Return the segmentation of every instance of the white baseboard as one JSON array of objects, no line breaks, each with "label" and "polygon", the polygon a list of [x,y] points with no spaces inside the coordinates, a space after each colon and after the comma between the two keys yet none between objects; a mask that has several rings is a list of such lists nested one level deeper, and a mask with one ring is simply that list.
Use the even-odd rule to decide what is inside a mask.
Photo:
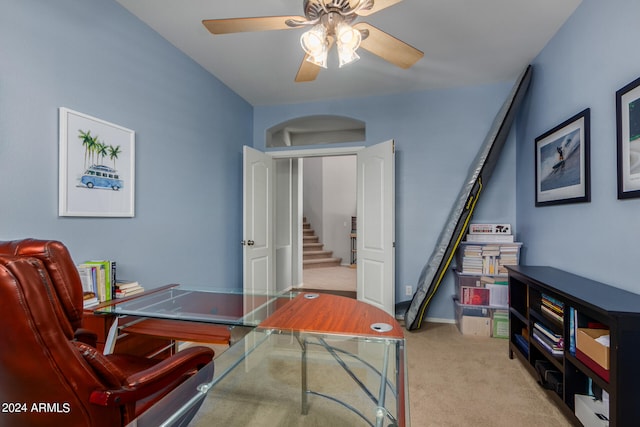
[{"label": "white baseboard", "polygon": [[426,320],[428,322],[434,323],[438,323],[455,324],[457,320],[453,319],[437,318],[430,317],[428,317],[423,320]]}]

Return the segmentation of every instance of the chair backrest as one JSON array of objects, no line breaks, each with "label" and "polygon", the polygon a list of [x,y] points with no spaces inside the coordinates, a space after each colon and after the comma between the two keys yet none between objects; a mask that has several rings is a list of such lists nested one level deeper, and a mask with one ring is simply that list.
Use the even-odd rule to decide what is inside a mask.
[{"label": "chair backrest", "polygon": [[20,240],[0,242],[0,255],[24,256],[37,258],[42,261],[49,275],[59,301],[58,314],[63,314],[74,331],[82,326],[83,306],[83,292],[81,280],[76,266],[66,246],[58,241],[50,240],[24,239]]},{"label": "chair backrest", "polygon": [[121,408],[100,406],[89,403],[90,393],[95,390],[108,388],[105,382],[86,361],[81,352],[72,340],[73,332],[69,326],[52,320],[61,309],[57,291],[49,277],[48,270],[41,259],[21,256],[0,256],[0,299],[4,307],[0,311],[0,343],[0,401],[25,404],[23,412],[12,415],[11,422],[20,426],[51,425],[80,426],[117,426],[122,424]]}]

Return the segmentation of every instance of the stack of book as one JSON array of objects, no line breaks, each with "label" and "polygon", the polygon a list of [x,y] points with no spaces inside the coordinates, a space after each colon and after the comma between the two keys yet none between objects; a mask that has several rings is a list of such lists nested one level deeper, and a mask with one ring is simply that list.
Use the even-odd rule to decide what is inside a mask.
[{"label": "stack of book", "polygon": [[123,298],[127,297],[144,292],[144,288],[136,281],[117,281],[116,284],[116,289],[115,298]]},{"label": "stack of book", "polygon": [[502,244],[500,247],[500,254],[498,270],[498,274],[509,274],[505,266],[510,265],[518,265],[519,261],[519,245]]},{"label": "stack of book", "polygon": [[85,292],[87,291],[83,292],[83,308],[85,309],[90,308],[99,304],[99,300],[94,292]]},{"label": "stack of book", "polygon": [[470,274],[482,274],[483,269],[482,254],[482,245],[466,245],[463,247],[462,268],[462,272]]},{"label": "stack of book", "polygon": [[488,275],[494,275],[507,274],[506,265],[518,265],[518,255],[519,245],[486,244],[482,245],[468,244],[464,246],[462,257],[462,272],[467,274]]},{"label": "stack of book", "polygon": [[541,294],[541,310],[543,314],[556,321],[561,324],[563,323],[564,315],[564,303],[551,296],[547,294]]},{"label": "stack of book", "polygon": [[552,355],[557,357],[563,355],[564,347],[564,343],[562,335],[555,333],[541,323],[535,322],[533,332],[533,338]]}]

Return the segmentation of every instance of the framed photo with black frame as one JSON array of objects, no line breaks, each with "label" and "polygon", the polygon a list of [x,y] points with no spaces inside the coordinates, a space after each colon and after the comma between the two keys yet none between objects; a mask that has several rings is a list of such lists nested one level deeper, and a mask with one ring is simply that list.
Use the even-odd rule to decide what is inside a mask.
[{"label": "framed photo with black frame", "polygon": [[587,108],[536,138],[535,143],[535,207],[543,206],[573,203],[590,202],[590,109]]},{"label": "framed photo with black frame", "polygon": [[617,139],[617,179],[618,199],[640,198],[640,77],[616,92]]}]

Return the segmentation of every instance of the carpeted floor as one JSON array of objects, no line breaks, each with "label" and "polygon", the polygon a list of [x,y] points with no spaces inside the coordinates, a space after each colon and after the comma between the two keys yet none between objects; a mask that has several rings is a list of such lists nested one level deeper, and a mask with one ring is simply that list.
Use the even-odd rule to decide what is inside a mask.
[{"label": "carpeted floor", "polygon": [[303,285],[300,287],[305,290],[311,289],[318,290],[334,290],[356,292],[356,269],[346,266],[331,267],[311,268],[303,270]]},{"label": "carpeted floor", "polygon": [[572,425],[569,421],[519,361],[508,357],[508,341],[504,339],[464,336],[451,324],[429,323],[418,331],[405,333],[408,347],[409,382],[412,426],[427,427],[490,427],[513,427],[562,427]]},{"label": "carpeted floor", "polygon": [[[572,425],[519,361],[508,359],[507,340],[460,335],[455,325],[428,323],[416,332],[405,332],[406,338],[409,384],[410,418],[412,427],[438,427],[475,426],[563,427]],[[334,402],[314,396],[310,397],[309,415],[300,415],[300,372],[299,349],[296,342],[289,342],[277,351],[256,351],[247,364],[241,365],[211,391],[191,426],[206,426],[217,425],[247,427],[276,426],[355,426],[367,424]],[[320,358],[320,363],[309,369],[310,384],[321,391],[326,387],[333,393],[342,394],[357,405],[367,409],[368,400],[355,397],[360,394],[350,379],[339,373],[340,369],[334,362]],[[221,363],[216,365],[216,372],[225,367]]]}]

